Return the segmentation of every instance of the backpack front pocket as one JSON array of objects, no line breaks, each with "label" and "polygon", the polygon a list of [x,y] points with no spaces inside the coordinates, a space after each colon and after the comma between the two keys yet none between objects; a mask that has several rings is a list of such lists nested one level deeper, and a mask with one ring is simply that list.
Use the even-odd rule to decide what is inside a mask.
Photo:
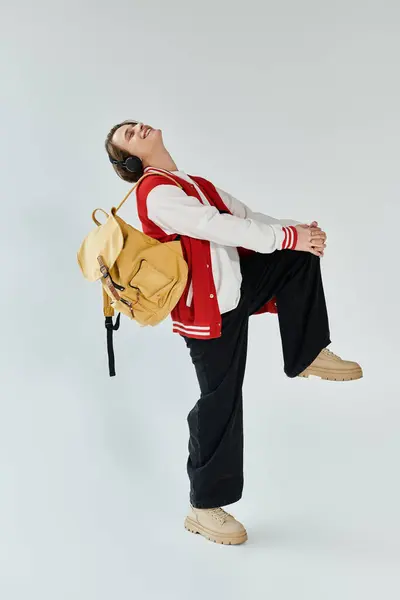
[{"label": "backpack front pocket", "polygon": [[130,279],[129,284],[130,287],[138,289],[141,294],[147,299],[158,304],[163,297],[168,295],[168,293],[174,282],[174,278],[168,276],[161,272],[150,263],[144,259],[142,259],[139,264],[138,268]]}]

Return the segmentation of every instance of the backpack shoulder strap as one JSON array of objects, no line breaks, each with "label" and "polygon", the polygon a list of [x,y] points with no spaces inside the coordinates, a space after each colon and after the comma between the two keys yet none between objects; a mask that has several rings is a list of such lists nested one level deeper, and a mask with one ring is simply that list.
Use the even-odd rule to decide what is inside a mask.
[{"label": "backpack shoulder strap", "polygon": [[140,178],[126,195],[118,206],[119,207],[113,208],[111,212],[115,215],[116,213],[121,207],[130,195],[143,179],[151,175],[155,175],[162,176],[167,178],[182,189],[184,188],[172,177],[164,173],[156,171],[154,172],[148,171]]}]

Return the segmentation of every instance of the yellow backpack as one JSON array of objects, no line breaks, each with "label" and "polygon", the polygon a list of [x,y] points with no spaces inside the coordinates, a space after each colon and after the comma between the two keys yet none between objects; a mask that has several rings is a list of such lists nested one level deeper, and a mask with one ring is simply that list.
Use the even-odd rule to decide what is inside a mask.
[{"label": "yellow backpack", "polygon": [[[110,376],[115,376],[115,364],[112,337],[113,331],[118,329],[121,313],[136,321],[141,326],[155,326],[167,317],[178,302],[186,286],[188,275],[188,266],[183,256],[180,240],[162,243],[138,230],[117,216],[117,212],[142,179],[153,173],[148,172],[139,179],[117,207],[111,208],[110,214],[98,208],[93,211],[92,218],[97,226],[84,240],[77,254],[78,263],[85,278],[90,281],[101,280],[103,297],[103,309],[107,334],[107,342],[109,369]],[[107,221],[102,225],[95,216],[98,209],[107,216]],[[115,325],[113,322],[114,310],[119,312]],[[163,173],[157,173],[168,178],[177,184],[173,178]]]}]

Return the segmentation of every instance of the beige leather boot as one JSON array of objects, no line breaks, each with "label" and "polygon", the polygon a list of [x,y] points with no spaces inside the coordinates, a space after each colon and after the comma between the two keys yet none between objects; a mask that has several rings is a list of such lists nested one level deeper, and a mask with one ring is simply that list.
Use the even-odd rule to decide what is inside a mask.
[{"label": "beige leather boot", "polygon": [[231,545],[236,544],[241,544],[247,540],[247,532],[243,525],[221,507],[201,509],[190,506],[190,510],[188,515],[185,520],[184,525],[187,530],[193,533],[199,534],[216,543]]},{"label": "beige leather boot", "polygon": [[359,379],[363,377],[363,373],[361,367],[357,362],[344,360],[332,352],[328,348],[324,348],[310,365],[297,376],[307,378],[310,376],[318,377],[322,379],[333,381],[345,381]]}]

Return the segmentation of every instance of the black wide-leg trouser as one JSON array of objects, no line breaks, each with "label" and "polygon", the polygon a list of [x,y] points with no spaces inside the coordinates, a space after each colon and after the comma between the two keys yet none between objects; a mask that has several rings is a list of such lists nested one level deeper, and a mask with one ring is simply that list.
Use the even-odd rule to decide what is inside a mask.
[{"label": "black wide-leg trouser", "polygon": [[241,499],[243,488],[243,412],[242,391],[246,362],[249,318],[275,295],[277,305],[285,374],[293,379],[314,360],[321,350],[331,343],[327,311],[321,275],[320,257],[305,251],[281,250],[269,254],[254,253],[240,257],[242,277],[241,298],[237,308],[222,315],[222,336],[214,339],[204,339],[184,338],[197,374],[201,394],[199,399],[188,415],[189,437],[187,469],[190,482],[190,503],[197,508],[207,508],[225,506]]}]

